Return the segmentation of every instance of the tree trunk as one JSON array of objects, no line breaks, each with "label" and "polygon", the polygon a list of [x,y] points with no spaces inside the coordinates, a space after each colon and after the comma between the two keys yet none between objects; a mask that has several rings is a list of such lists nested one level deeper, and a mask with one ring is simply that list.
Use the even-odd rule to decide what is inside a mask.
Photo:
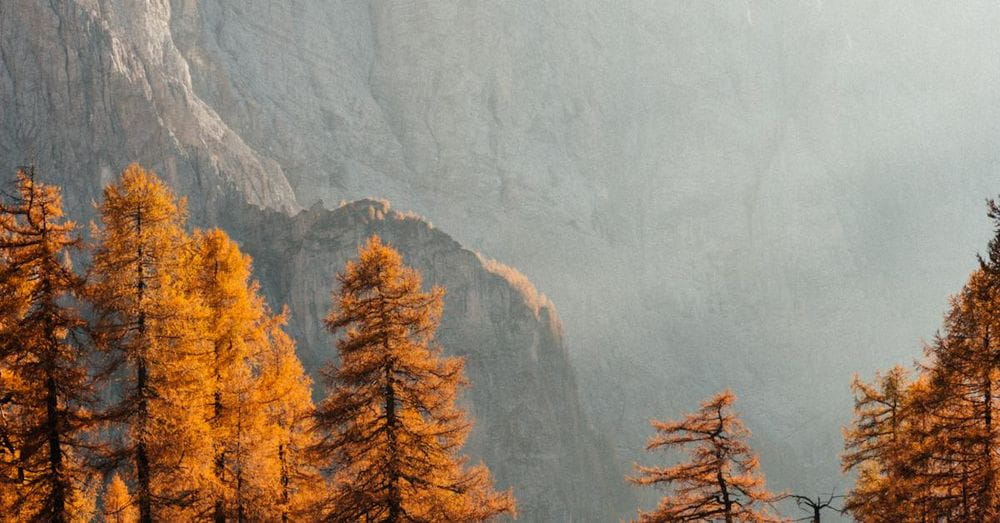
[{"label": "tree trunk", "polygon": [[66,521],[66,513],[65,500],[66,494],[63,473],[63,455],[60,438],[58,418],[58,392],[55,381],[50,372],[46,382],[47,435],[49,455],[49,472],[51,476],[51,491],[50,495],[51,507],[51,521],[58,523]]},{"label": "tree trunk", "polygon": [[281,521],[283,523],[288,523],[289,519],[288,505],[290,500],[289,497],[289,477],[288,468],[286,460],[286,453],[284,443],[280,443],[278,449],[280,468],[280,482],[282,490],[281,499],[282,504]]},{"label": "tree trunk", "polygon": [[152,523],[151,488],[151,477],[145,438],[145,427],[148,411],[146,396],[147,380],[147,372],[145,360],[139,362],[137,373],[137,386],[140,396],[140,419],[139,440],[136,446],[136,459],[138,490],[137,494],[141,523]]},{"label": "tree trunk", "polygon": [[401,513],[401,498],[398,485],[399,479],[396,432],[395,392],[392,381],[392,369],[388,365],[385,370],[385,377],[386,381],[384,390],[385,398],[386,424],[389,460],[389,471],[388,516],[387,521],[394,522],[399,520]]},{"label": "tree trunk", "polygon": [[[146,425],[148,421],[148,372],[145,354],[138,360],[136,372],[136,387],[139,398],[138,427],[139,439],[135,450],[140,523],[152,523],[151,482],[150,467],[146,445]],[[146,351],[146,319],[143,303],[145,287],[145,278],[143,267],[142,222],[142,213],[141,209],[137,212],[136,219],[138,244],[137,253],[136,283],[138,316],[137,321],[137,329],[141,344],[140,351]]]}]

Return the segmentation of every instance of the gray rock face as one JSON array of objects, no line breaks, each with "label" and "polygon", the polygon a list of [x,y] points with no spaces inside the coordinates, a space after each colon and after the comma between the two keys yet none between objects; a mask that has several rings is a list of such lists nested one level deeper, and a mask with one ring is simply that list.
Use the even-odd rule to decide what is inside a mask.
[{"label": "gray rock face", "polygon": [[986,234],[980,201],[995,191],[1000,109],[992,79],[1000,75],[1000,56],[991,27],[1000,17],[1000,9],[986,1],[915,8],[904,2],[701,2],[671,1],[583,2],[567,0],[507,2],[413,1],[401,2],[220,0],[185,4],[171,28],[185,40],[195,90],[256,149],[270,151],[286,171],[302,205],[376,195],[430,217],[465,245],[485,250],[524,270],[559,303],[588,408],[595,422],[631,460],[651,461],[642,450],[651,417],[673,417],[722,387],[732,386],[762,454],[763,467],[775,487],[820,492],[848,484],[839,472],[840,426],[850,418],[850,374],[912,359],[938,322],[948,294],[958,288]]},{"label": "gray rock face", "polygon": [[95,1],[0,2],[0,159],[7,170],[30,161],[33,154],[41,169],[57,174],[64,183],[71,211],[88,215],[90,203],[127,162],[139,162],[155,171],[184,193],[198,196],[190,201],[196,214],[209,213],[216,199],[235,190],[252,204],[290,210],[299,208],[278,163],[254,152],[193,90],[188,65],[175,46],[169,27],[172,11],[166,2]]},{"label": "gray rock face", "polygon": [[230,229],[254,260],[254,272],[273,304],[287,303],[294,312],[289,326],[307,368],[316,369],[335,357],[333,341],[321,322],[330,309],[333,275],[357,254],[357,246],[374,233],[404,254],[404,262],[422,272],[425,286],[440,285],[447,289],[443,319],[436,338],[447,354],[463,356],[472,386],[464,396],[475,424],[466,449],[476,459],[483,459],[493,472],[498,488],[513,487],[523,521],[608,521],[632,507],[631,498],[610,444],[589,426],[578,398],[576,382],[563,341],[561,324],[551,302],[513,269],[465,249],[421,218],[391,210],[387,202],[362,200],[329,211],[317,205],[290,218],[287,214],[244,207]]}]

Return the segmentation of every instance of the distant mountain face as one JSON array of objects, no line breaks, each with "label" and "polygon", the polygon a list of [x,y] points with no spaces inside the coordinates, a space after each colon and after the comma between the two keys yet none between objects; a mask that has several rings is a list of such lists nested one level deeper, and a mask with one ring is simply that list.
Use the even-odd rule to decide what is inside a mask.
[{"label": "distant mountain face", "polygon": [[170,7],[160,2],[70,1],[62,2],[4,2],[0,7],[0,41],[2,72],[0,79],[0,156],[7,170],[36,158],[41,168],[58,175],[64,184],[72,211],[88,215],[91,201],[97,199],[104,184],[113,179],[127,162],[136,161],[153,168],[182,193],[191,195],[192,210],[198,215],[208,215],[216,199],[236,191],[252,204],[290,210],[298,208],[293,192],[277,162],[252,150],[193,90],[188,64],[175,45],[169,29]]},{"label": "distant mountain face", "polygon": [[[522,269],[559,304],[584,406],[626,461],[654,459],[641,452],[650,417],[671,418],[725,385],[733,387],[774,487],[816,492],[847,484],[838,472],[839,428],[850,416],[849,375],[912,359],[937,324],[948,293],[956,291],[989,232],[980,205],[998,189],[1000,103],[993,79],[1000,77],[1000,51],[993,35],[1000,13],[992,2],[932,5],[857,2],[703,3],[639,0],[611,3],[558,0],[518,2],[267,0],[157,1],[0,2],[0,166],[21,163],[32,146],[42,167],[60,175],[83,215],[100,188],[127,160],[148,163],[191,198],[192,213],[201,224],[233,221],[229,198],[287,211],[374,195],[423,214],[468,247],[488,252]],[[287,273],[280,300],[318,304],[311,287],[293,287],[304,268]],[[323,341],[301,329],[310,351]]]}]

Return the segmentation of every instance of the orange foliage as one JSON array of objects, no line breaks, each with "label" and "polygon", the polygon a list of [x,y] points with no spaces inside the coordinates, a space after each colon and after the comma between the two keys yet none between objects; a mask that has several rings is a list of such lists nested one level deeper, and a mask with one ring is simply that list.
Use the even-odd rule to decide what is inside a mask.
[{"label": "orange foliage", "polygon": [[926,348],[927,358],[916,381],[907,385],[904,372],[898,367],[869,386],[855,379],[856,406],[854,424],[845,431],[844,469],[860,471],[845,506],[859,521],[995,521],[1000,519],[1000,488],[997,477],[1000,465],[997,457],[1000,372],[1000,209],[991,200],[988,213],[995,223],[996,236],[990,241],[987,258],[980,258],[980,268],[972,273],[960,293],[953,297],[941,334]]},{"label": "orange foliage", "polygon": [[17,197],[0,205],[0,341],[0,453],[0,489],[4,490],[1,503],[10,504],[7,509],[27,519],[61,521],[86,519],[90,510],[88,497],[89,473],[82,463],[79,450],[87,443],[85,437],[93,422],[86,407],[92,402],[92,390],[85,366],[83,346],[75,341],[85,323],[72,303],[81,289],[82,281],[68,266],[69,251],[79,246],[74,223],[63,219],[59,189],[36,182],[33,168],[17,173]]},{"label": "orange foliage", "polygon": [[184,228],[183,202],[178,202],[168,188],[153,175],[133,164],[124,171],[119,182],[104,189],[104,199],[98,207],[103,228],[94,232],[99,242],[91,266],[89,296],[98,314],[94,338],[120,368],[117,399],[106,417],[128,429],[126,438],[113,457],[132,462],[136,501],[141,520],[189,517],[188,507],[197,507],[198,499],[212,484],[211,430],[206,420],[210,417],[210,405],[204,401],[206,384],[211,382],[206,361],[211,352],[205,329],[206,310],[189,292],[192,276],[192,254]]},{"label": "orange foliage", "polygon": [[316,423],[323,436],[314,449],[321,460],[335,468],[333,492],[323,517],[336,521],[458,521],[485,520],[504,513],[515,514],[513,494],[493,492],[489,471],[482,465],[466,467],[466,459],[458,455],[471,424],[454,404],[460,388],[466,385],[461,358],[444,358],[432,343],[442,310],[443,288],[422,292],[419,273],[403,265],[400,254],[374,236],[358,251],[358,262],[350,262],[337,277],[341,285],[326,323],[331,332],[346,331],[337,344],[340,362],[325,369],[329,394],[317,408]]},{"label": "orange foliage", "polygon": [[764,505],[777,498],[766,490],[763,476],[758,473],[758,460],[746,442],[749,432],[731,409],[735,396],[727,390],[704,402],[699,410],[678,421],[669,422],[653,421],[652,425],[658,433],[648,441],[647,450],[667,449],[694,445],[688,448],[689,461],[666,467],[654,467],[636,466],[640,476],[628,479],[637,485],[655,485],[671,487],[671,493],[663,498],[655,511],[639,513],[639,520],[645,522],[682,521],[773,521],[777,519]]}]

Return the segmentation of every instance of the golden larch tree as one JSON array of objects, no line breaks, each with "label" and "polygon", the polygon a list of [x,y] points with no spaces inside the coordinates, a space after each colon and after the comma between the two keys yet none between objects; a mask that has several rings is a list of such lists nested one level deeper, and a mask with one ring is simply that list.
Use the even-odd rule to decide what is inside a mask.
[{"label": "golden larch tree", "polygon": [[0,518],[0,522],[14,521],[14,517],[18,512],[17,504],[19,487],[24,481],[24,469],[20,462],[19,443],[16,439],[20,417],[17,407],[13,402],[16,394],[23,386],[14,374],[9,371],[4,365],[0,365],[0,487]]},{"label": "golden larch tree", "polygon": [[247,469],[261,466],[265,456],[254,451],[264,443],[266,421],[260,408],[254,404],[253,392],[257,371],[254,360],[265,348],[267,341],[265,329],[266,311],[256,283],[251,281],[251,261],[222,230],[197,231],[193,238],[194,260],[192,292],[199,297],[207,313],[206,324],[212,355],[207,359],[210,398],[205,399],[213,405],[208,419],[214,444],[214,473],[217,484],[212,510],[214,520],[221,522],[228,519],[245,520],[253,511],[250,506],[264,504],[267,496],[253,483],[263,475]]},{"label": "golden larch tree", "polygon": [[260,405],[266,415],[270,435],[266,440],[267,449],[276,461],[277,475],[269,474],[267,480],[276,486],[276,495],[269,499],[271,510],[268,518],[284,522],[301,520],[317,511],[325,492],[325,481],[312,461],[308,451],[318,442],[310,427],[314,408],[311,397],[312,382],[306,374],[296,354],[294,340],[283,330],[288,312],[284,310],[281,315],[272,318],[268,326],[269,342],[264,352],[259,355],[260,374],[255,387],[255,404]]},{"label": "golden larch tree", "polygon": [[1000,226],[1000,208],[990,200],[988,214],[994,221],[995,236],[989,243],[988,252],[960,292],[952,298],[941,333],[927,346],[919,377],[905,388],[899,369],[879,378],[874,386],[854,384],[859,401],[853,426],[845,432],[848,452],[844,462],[846,468],[856,468],[859,474],[847,507],[860,521],[997,521],[1000,517],[1000,494],[998,490],[998,390],[1000,374]]},{"label": "golden larch tree", "polygon": [[856,375],[852,383],[855,399],[854,418],[850,427],[844,429],[845,451],[841,458],[845,473],[857,469],[857,478],[845,501],[845,509],[860,521],[904,521],[914,510],[915,497],[909,482],[913,475],[908,462],[913,453],[908,429],[910,409],[908,394],[910,385],[907,371],[900,365],[883,374],[877,374],[872,384],[865,383]]},{"label": "golden larch tree", "polygon": [[647,450],[686,448],[690,460],[666,467],[649,467],[636,465],[639,475],[628,480],[639,485],[668,487],[670,491],[661,501],[655,511],[639,513],[639,521],[648,522],[679,521],[772,521],[777,519],[765,505],[778,498],[766,490],[764,477],[758,471],[758,460],[747,442],[750,434],[731,409],[736,397],[727,389],[703,403],[698,411],[689,414],[679,421],[664,422],[655,420],[650,423],[657,432],[647,443]]},{"label": "golden larch tree", "polygon": [[106,487],[102,500],[101,521],[105,523],[133,523],[138,520],[138,514],[134,504],[134,500],[129,492],[128,487],[118,474],[114,474]]},{"label": "golden larch tree", "polygon": [[[17,375],[12,372],[10,358],[0,359],[0,486],[0,521],[11,521],[16,513],[17,489],[24,480],[24,470],[20,463],[19,443],[16,439],[20,417],[15,401],[16,393],[24,387]],[[5,270],[0,278],[0,333],[17,324],[27,309],[27,290],[29,285],[20,271]],[[0,212],[0,241],[9,241],[11,235],[9,231],[13,226],[14,216]],[[4,249],[0,249],[0,266],[10,267],[9,253]]]},{"label": "golden larch tree", "polygon": [[445,358],[432,339],[440,318],[444,291],[438,287],[422,293],[420,275],[403,264],[399,253],[374,236],[358,250],[358,260],[349,262],[337,278],[340,285],[326,323],[331,332],[345,331],[337,343],[339,362],[323,370],[329,392],[316,411],[316,427],[322,436],[314,449],[321,463],[334,469],[332,496],[323,516],[328,521],[476,521],[516,512],[512,492],[496,493],[489,472],[483,464],[467,467],[467,458],[458,455],[472,424],[455,404],[460,389],[466,385],[461,358]]},{"label": "golden larch tree", "polygon": [[208,421],[212,408],[205,387],[213,383],[207,362],[213,353],[205,329],[206,311],[189,291],[194,267],[192,249],[183,228],[185,220],[184,206],[157,177],[134,164],[125,169],[118,183],[105,187],[103,200],[98,207],[102,228],[94,231],[98,242],[91,266],[89,296],[97,314],[94,338],[119,368],[115,402],[106,414],[108,419],[126,427],[126,434],[113,457],[130,462],[134,480],[136,502],[141,522],[194,517],[187,510],[199,506],[199,500],[214,491],[212,439]]},{"label": "golden larch tree", "polygon": [[0,473],[5,484],[2,488],[12,490],[15,502],[11,509],[23,519],[61,522],[82,519],[88,510],[87,489],[90,474],[81,459],[80,451],[86,445],[85,436],[93,422],[86,407],[94,400],[85,361],[85,346],[78,339],[85,323],[73,302],[81,292],[83,281],[68,265],[69,251],[80,247],[74,223],[63,218],[59,188],[35,181],[34,167],[17,171],[17,195],[0,204],[2,235],[0,239],[0,282],[6,303],[0,307],[0,365],[8,379],[0,379],[0,409],[8,407],[17,419],[0,419],[4,448],[17,459],[0,461],[0,465],[17,468]]},{"label": "golden larch tree", "polygon": [[936,465],[932,472],[932,486],[936,494],[935,513],[970,521],[994,521],[1000,518],[997,477],[999,463],[997,455],[998,434],[997,417],[1000,412],[998,393],[1000,374],[1000,283],[992,272],[982,268],[973,273],[962,291],[952,299],[952,306],[946,317],[943,332],[927,350],[929,361],[928,367],[934,394],[926,441],[930,443],[927,449]]}]

